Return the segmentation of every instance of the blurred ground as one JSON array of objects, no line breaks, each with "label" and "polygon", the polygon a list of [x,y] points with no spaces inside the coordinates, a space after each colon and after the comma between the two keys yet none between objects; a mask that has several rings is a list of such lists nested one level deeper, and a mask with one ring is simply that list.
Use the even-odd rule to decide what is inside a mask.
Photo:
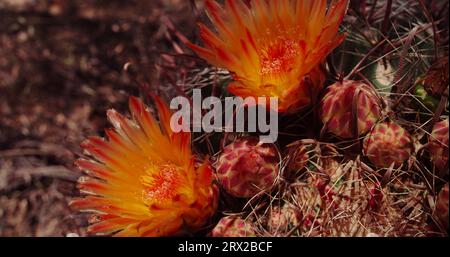
[{"label": "blurred ground", "polygon": [[[158,80],[154,67],[163,52],[174,52],[166,25],[169,18],[184,35],[193,35],[196,18],[188,1],[178,0],[141,1],[137,0],[0,0],[0,236],[64,236],[68,233],[85,234],[86,217],[68,209],[68,201],[79,194],[74,183],[80,174],[71,164],[81,152],[77,145],[87,136],[101,133],[106,124],[105,111],[113,107],[121,111],[126,111],[128,95],[140,93],[136,81],[144,81],[154,85]],[[133,63],[133,73],[125,72],[123,68],[126,63]]]}]

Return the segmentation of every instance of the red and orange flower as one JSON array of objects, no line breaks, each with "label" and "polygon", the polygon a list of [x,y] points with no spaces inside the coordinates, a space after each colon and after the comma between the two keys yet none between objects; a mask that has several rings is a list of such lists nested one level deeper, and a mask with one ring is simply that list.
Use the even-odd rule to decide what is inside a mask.
[{"label": "red and orange flower", "polygon": [[89,195],[82,198],[74,200],[71,205],[81,210],[95,212],[90,221],[89,232],[94,234],[124,236],[162,236],[179,235],[183,230],[195,231],[202,228],[215,212],[217,205],[217,189],[213,182],[212,171],[207,160],[202,163],[197,162],[191,151],[189,133],[174,133],[170,126],[170,112],[168,108],[160,99],[155,97],[159,115],[159,124],[142,102],[132,96],[129,103],[132,116],[132,120],[126,118],[113,110],[108,112],[108,117],[114,129],[105,130],[109,140],[96,137],[92,137],[83,142],[82,146],[93,159],[81,159],[76,162],[77,166],[86,172],[87,176],[81,178],[78,184],[81,191]]},{"label": "red and orange flower", "polygon": [[200,35],[206,46],[202,47],[189,43],[189,45],[195,52],[215,66],[227,69],[234,74],[234,82],[229,85],[228,90],[235,95],[243,97],[279,97],[279,112],[294,110],[309,104],[313,95],[323,87],[324,75],[320,65],[329,53],[344,40],[344,35],[339,35],[338,30],[346,11],[348,4],[348,0],[332,0],[330,5],[327,9],[327,0],[250,0],[248,5],[239,0],[226,0],[224,7],[213,0],[206,0],[207,13],[215,28],[216,33],[207,28],[204,24],[200,24]]}]

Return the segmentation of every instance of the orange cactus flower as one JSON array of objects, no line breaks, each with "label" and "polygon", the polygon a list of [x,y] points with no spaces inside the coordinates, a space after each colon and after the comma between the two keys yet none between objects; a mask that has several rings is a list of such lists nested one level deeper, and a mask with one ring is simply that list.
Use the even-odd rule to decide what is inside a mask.
[{"label": "orange cactus flower", "polygon": [[79,159],[75,164],[88,174],[80,179],[78,185],[81,191],[89,195],[72,201],[70,205],[84,211],[94,212],[88,232],[99,235],[132,236],[165,236],[178,235],[187,230],[194,231],[203,227],[215,212],[217,205],[217,187],[212,183],[213,177],[209,162],[198,163],[192,153],[190,146],[190,133],[174,133],[170,127],[170,110],[159,98],[155,97],[159,115],[159,124],[142,102],[136,98],[131,97],[129,103],[132,116],[131,121],[113,110],[108,111],[108,117],[114,129],[105,130],[109,140],[96,137],[92,137],[83,142],[82,146],[93,159]]},{"label": "orange cactus flower", "polygon": [[235,95],[243,97],[279,97],[279,112],[295,110],[311,103],[311,97],[323,87],[324,79],[324,73],[320,65],[329,53],[343,41],[345,36],[338,33],[338,28],[342,21],[348,6],[348,0],[332,0],[330,5],[327,9],[327,0],[250,0],[248,5],[239,0],[226,0],[224,7],[213,0],[206,0],[206,11],[215,28],[216,33],[209,29],[203,24],[199,24],[201,37],[205,47],[187,43],[198,55],[218,67],[227,69],[234,74],[234,81],[229,85],[228,90]]}]

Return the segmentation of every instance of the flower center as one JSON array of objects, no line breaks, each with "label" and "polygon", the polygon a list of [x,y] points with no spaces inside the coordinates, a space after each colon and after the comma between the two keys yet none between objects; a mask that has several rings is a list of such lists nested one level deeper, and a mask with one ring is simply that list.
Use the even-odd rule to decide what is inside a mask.
[{"label": "flower center", "polygon": [[176,196],[181,183],[180,172],[179,167],[173,164],[157,164],[148,169],[145,174],[141,178],[144,188],[142,195],[144,202],[147,204],[155,203],[155,202],[159,203],[171,200]]},{"label": "flower center", "polygon": [[288,40],[283,38],[279,38],[271,42],[265,47],[260,51],[259,56],[261,63],[261,68],[260,73],[262,77],[269,77],[269,78],[282,76],[292,70],[300,53],[300,44],[293,40]]}]

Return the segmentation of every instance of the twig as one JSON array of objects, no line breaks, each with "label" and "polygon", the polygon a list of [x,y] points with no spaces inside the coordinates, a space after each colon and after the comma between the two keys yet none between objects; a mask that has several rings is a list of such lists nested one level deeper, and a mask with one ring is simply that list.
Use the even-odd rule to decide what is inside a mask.
[{"label": "twig", "polygon": [[20,168],[16,170],[6,170],[10,175],[6,177],[6,183],[0,184],[0,192],[7,192],[25,183],[29,183],[32,178],[40,178],[42,177],[59,179],[68,181],[72,182],[76,182],[80,174],[63,166],[45,166],[41,167],[32,167]]}]

